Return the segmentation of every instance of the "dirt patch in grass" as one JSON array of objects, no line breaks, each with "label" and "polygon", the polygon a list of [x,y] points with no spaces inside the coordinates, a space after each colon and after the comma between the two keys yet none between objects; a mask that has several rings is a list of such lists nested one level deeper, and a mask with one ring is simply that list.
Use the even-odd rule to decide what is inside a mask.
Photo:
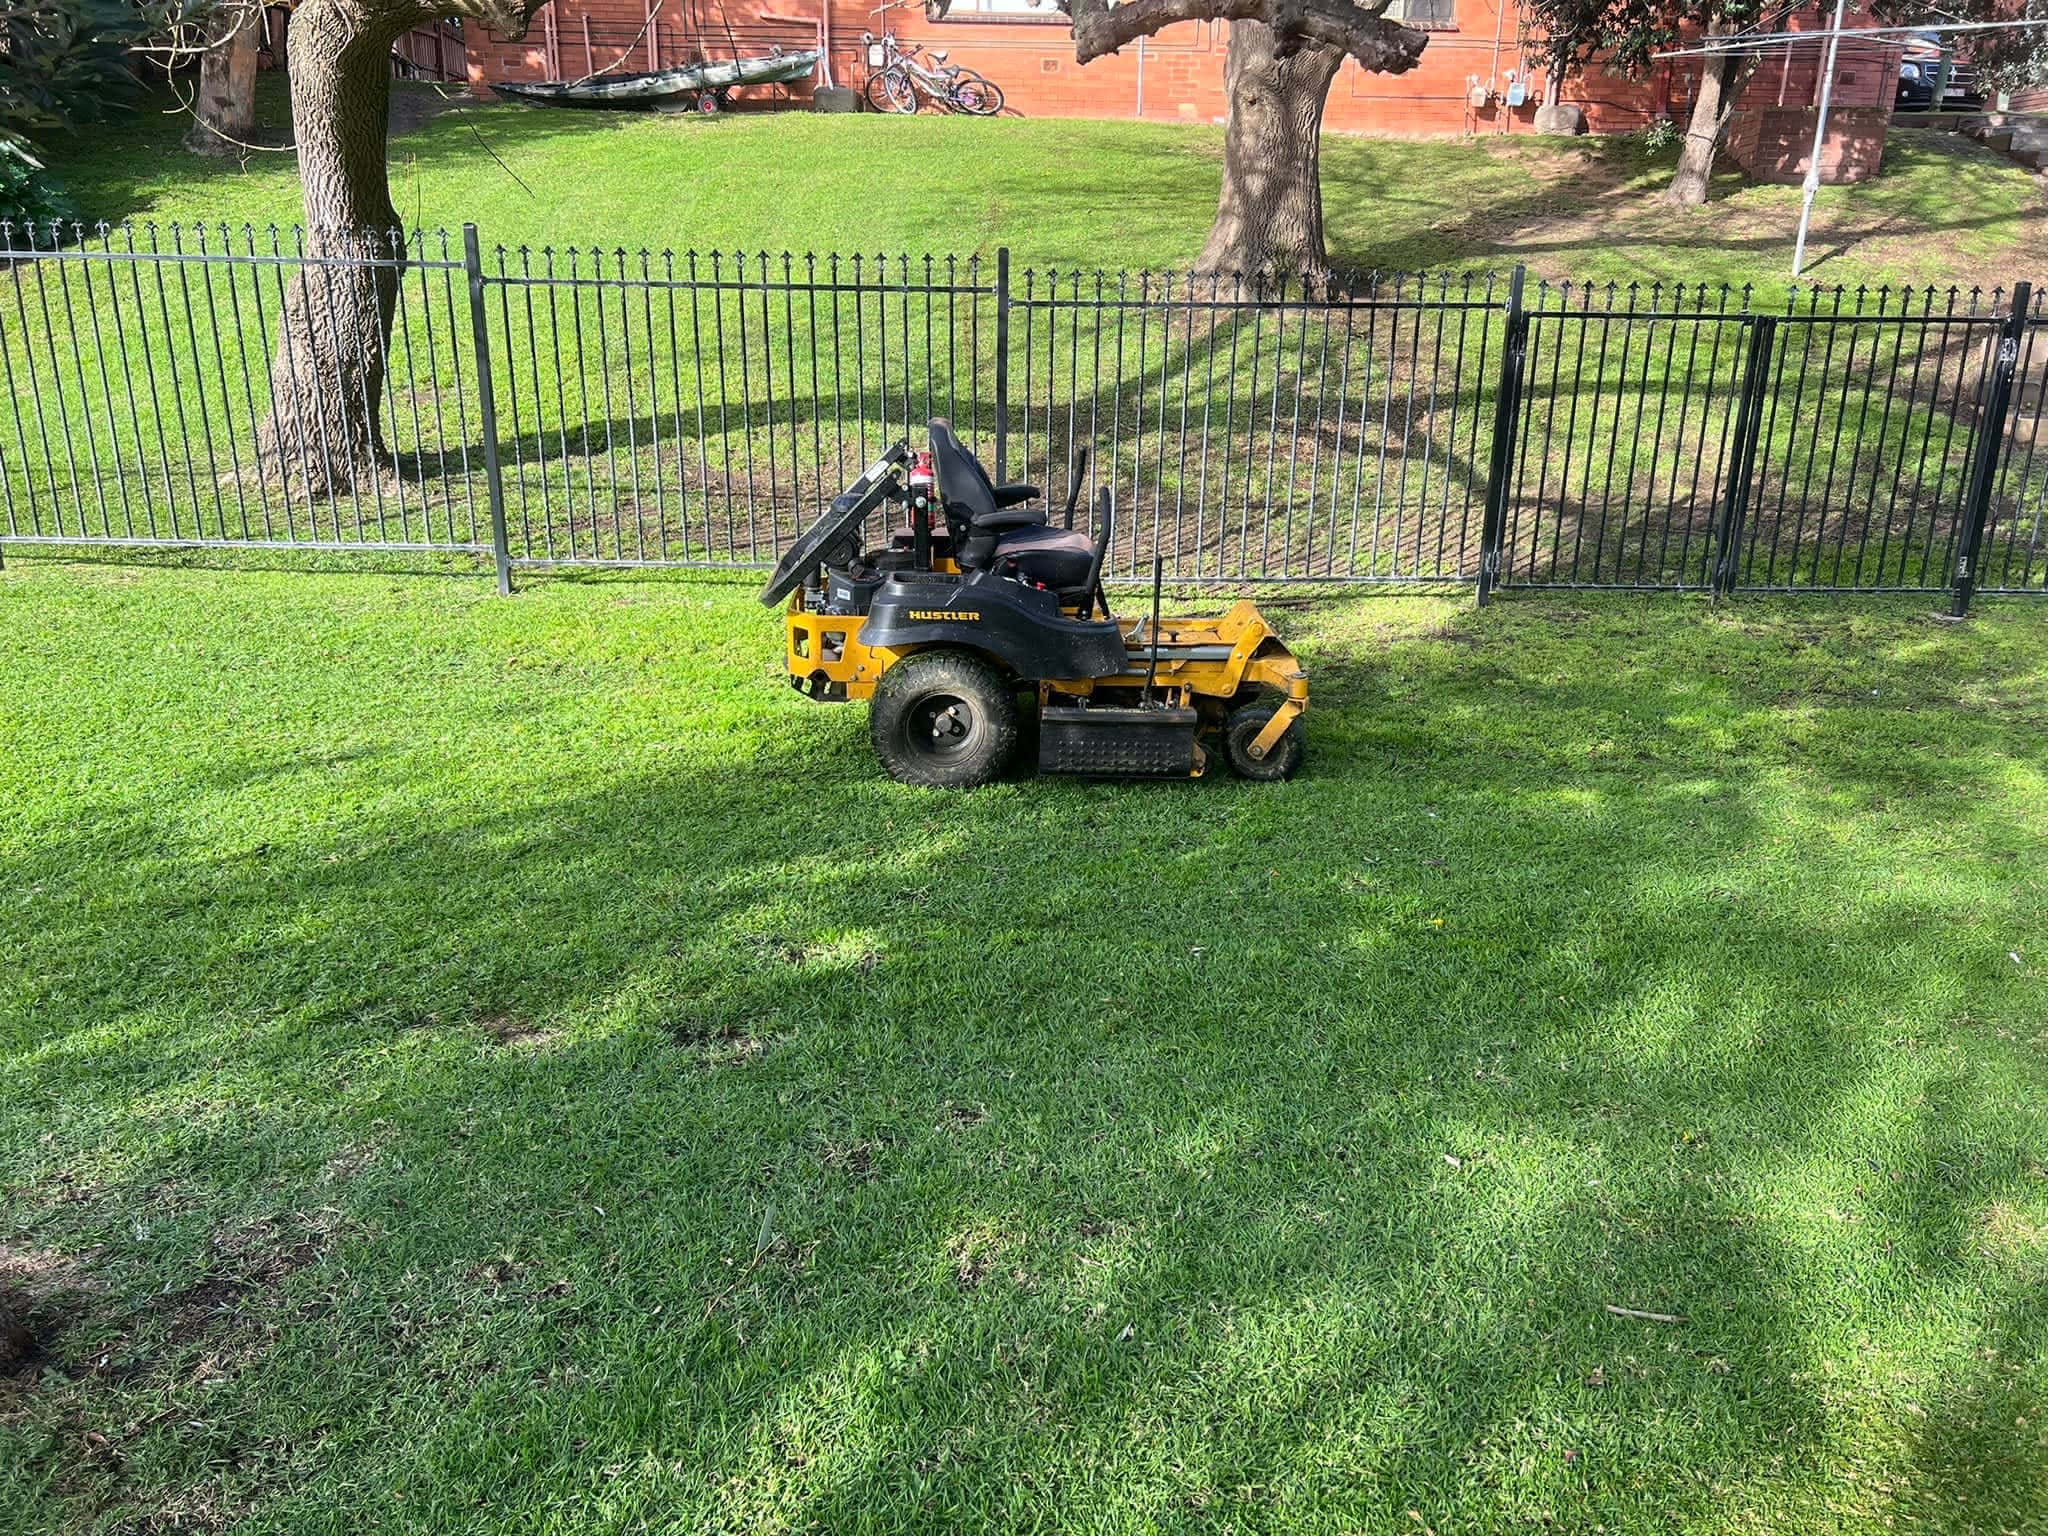
[{"label": "dirt patch in grass", "polygon": [[941,1128],[956,1130],[970,1129],[988,1120],[988,1112],[985,1106],[974,1104],[949,1104],[942,1113]]},{"label": "dirt patch in grass", "polygon": [[[123,1305],[90,1273],[86,1259],[0,1244],[0,1385],[34,1386],[53,1373],[68,1381],[126,1383],[154,1377],[191,1357],[194,1377],[217,1376],[259,1353],[274,1329],[267,1318],[276,1309],[275,1293],[290,1276],[319,1259],[329,1245],[330,1225],[273,1218],[215,1236],[205,1272],[191,1284]],[[86,1335],[87,1343],[65,1347],[73,1334]]]},{"label": "dirt patch in grass", "polygon": [[977,1290],[986,1277],[993,1263],[993,1255],[985,1248],[971,1248],[952,1255],[955,1282],[961,1290]]},{"label": "dirt patch in grass", "polygon": [[482,1029],[499,1045],[539,1047],[556,1039],[556,1032],[518,1015],[505,1014],[487,1017],[480,1021]]},{"label": "dirt patch in grass", "polygon": [[50,1252],[0,1245],[0,1383],[33,1383],[52,1360],[58,1338],[79,1316],[90,1299],[91,1290],[73,1262]]},{"label": "dirt patch in grass", "polygon": [[821,1161],[826,1169],[844,1174],[857,1180],[867,1178],[872,1174],[876,1152],[880,1150],[880,1142],[863,1139],[844,1143],[833,1143],[826,1145],[821,1154]]},{"label": "dirt patch in grass", "polygon": [[255,1357],[275,1331],[267,1316],[275,1309],[275,1293],[290,1276],[313,1263],[325,1253],[330,1233],[323,1226],[288,1231],[282,1219],[273,1218],[215,1237],[208,1272],[192,1284],[151,1298],[122,1321],[119,1340],[96,1352],[82,1367],[90,1374],[122,1382],[158,1375],[198,1348],[191,1372],[195,1377],[219,1376]]}]

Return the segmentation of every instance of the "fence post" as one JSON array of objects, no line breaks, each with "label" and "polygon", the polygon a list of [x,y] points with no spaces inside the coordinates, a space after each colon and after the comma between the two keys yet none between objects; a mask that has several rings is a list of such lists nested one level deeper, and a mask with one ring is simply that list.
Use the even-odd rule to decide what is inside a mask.
[{"label": "fence post", "polygon": [[2005,441],[2005,430],[2016,367],[2031,297],[2031,284],[2022,280],[2013,286],[2011,311],[1999,328],[1995,352],[1984,380],[1980,401],[1980,420],[1970,474],[1952,587],[1951,618],[1965,617],[1976,585],[1980,550]]},{"label": "fence post", "polygon": [[1498,382],[1492,445],[1483,518],[1477,594],[1477,605],[1484,607],[1499,581],[1510,476],[1518,428],[1529,322],[1524,306],[1525,266],[1518,264],[1511,273],[1505,312],[1506,321]]},{"label": "fence post", "polygon": [[1716,534],[1710,589],[1717,598],[1735,589],[1758,440],[1774,348],[1776,318],[1758,314],[1747,321],[1750,334],[1741,389],[1734,411],[1734,435],[1729,454],[1728,471]]},{"label": "fence post", "polygon": [[509,548],[497,430],[494,388],[491,366],[484,281],[477,227],[472,223],[463,224],[464,269],[468,279],[474,358],[478,381],[483,449],[492,532],[493,552],[499,595],[511,595]]},{"label": "fence post", "polygon": [[994,388],[996,421],[993,457],[995,481],[999,484],[1006,482],[1006,460],[1009,419],[1009,370],[1010,252],[1008,246],[998,247],[996,271],[996,345],[997,351]]}]

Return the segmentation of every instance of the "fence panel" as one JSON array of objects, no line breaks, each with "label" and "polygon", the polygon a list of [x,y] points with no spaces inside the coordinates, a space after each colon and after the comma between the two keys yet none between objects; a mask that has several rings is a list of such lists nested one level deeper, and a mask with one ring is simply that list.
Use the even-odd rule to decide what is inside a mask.
[{"label": "fence panel", "polygon": [[1026,272],[1011,307],[1014,469],[1055,496],[1064,494],[1077,450],[1088,450],[1087,495],[1106,484],[1114,490],[1121,520],[1108,568],[1115,577],[1146,579],[1156,551],[1171,579],[1412,583],[1475,579],[1492,431],[1488,408],[1503,317],[1492,276],[1406,276],[1281,280],[1179,274]]},{"label": "fence panel", "polygon": [[500,249],[489,264],[485,284],[513,560],[525,564],[764,566],[891,440],[920,437],[929,417],[950,414],[971,443],[993,429],[993,295],[979,259]]},{"label": "fence panel", "polygon": [[1708,584],[1734,412],[1743,375],[1747,324],[1740,293],[1700,285],[1544,285],[1532,295],[1520,417],[1504,509],[1502,585],[1640,588],[1696,588]]},{"label": "fence panel", "polygon": [[[1083,495],[1111,487],[1120,512],[1110,577],[1145,580],[1156,552],[1174,581],[1418,584],[1477,581],[1486,544],[1501,586],[1806,591],[1951,589],[1974,509],[1985,513],[1974,581],[1991,592],[2048,590],[2048,305],[1971,290],[1801,289],[1765,305],[1750,291],[1694,284],[1554,285],[1480,274],[1285,278],[1011,269],[1007,258],[499,248],[470,267],[448,234],[332,236],[195,226],[0,226],[0,538],[9,543],[492,552],[491,461],[499,463],[510,565],[766,566],[882,448],[944,414],[985,460],[1063,500],[1077,454],[1089,455]],[[389,344],[368,447],[347,444],[343,491],[320,490],[336,452],[272,371],[292,363],[286,296],[303,296],[314,347],[353,357],[321,294],[374,281],[392,290]]]},{"label": "fence panel", "polygon": [[1811,290],[1790,296],[1778,318],[1776,355],[1765,389],[1750,517],[1732,585],[1749,590],[1942,590],[1949,586],[1976,440],[1982,372],[2002,318],[1999,294],[1877,289]]},{"label": "fence panel", "polygon": [[2048,435],[2048,333],[2048,296],[2035,293],[2022,337],[2011,410],[2008,416],[1999,478],[1995,485],[1979,563],[1978,591],[2014,593],[2048,590],[2048,453],[2042,452],[2044,435]]},{"label": "fence panel", "polygon": [[[490,547],[479,533],[481,478],[461,264],[444,236],[389,234],[356,237],[344,256],[311,256],[302,232],[175,224],[160,228],[0,227],[0,387],[8,400],[0,421],[0,507],[12,543],[471,551]],[[376,268],[396,274],[397,290],[372,464],[359,465],[352,492],[314,496],[302,476],[281,476],[269,444],[279,439],[317,456],[319,427],[278,406],[271,371],[287,289],[303,283],[317,326],[322,289],[344,268]]]}]

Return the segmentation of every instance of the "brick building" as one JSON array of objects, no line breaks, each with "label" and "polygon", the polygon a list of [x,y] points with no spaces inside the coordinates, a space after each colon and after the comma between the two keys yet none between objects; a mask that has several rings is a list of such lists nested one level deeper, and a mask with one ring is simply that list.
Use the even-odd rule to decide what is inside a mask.
[{"label": "brick building", "polygon": [[[665,68],[709,58],[823,46],[834,83],[860,88],[867,76],[862,32],[888,30],[983,73],[1003,88],[1009,111],[1023,115],[1213,122],[1223,117],[1226,22],[1186,22],[1084,67],[1076,64],[1065,17],[1046,0],[958,0],[944,20],[929,20],[921,5],[892,5],[879,12],[865,0],[556,0],[537,15],[525,41],[509,44],[471,27],[466,56],[470,81],[573,79],[611,65],[614,73]],[[1347,58],[1331,89],[1323,124],[1332,131],[1410,137],[1529,131],[1545,84],[1540,66],[1530,69],[1530,24],[1517,0],[1397,0],[1390,14],[1432,33],[1418,67],[1402,75],[1371,74]],[[1760,60],[1731,134],[1731,154],[1764,174],[1803,174],[1822,54],[1817,42],[1782,48]],[[1899,74],[1897,45],[1843,43],[1834,96],[1842,132],[1831,132],[1823,173],[1857,179],[1876,167]],[[1663,62],[1642,82],[1598,71],[1566,83],[1561,99],[1582,106],[1593,133],[1629,132],[1665,115],[1683,121],[1701,60]],[[1816,5],[1787,19],[1780,27],[1826,28],[1829,12]],[[802,82],[792,92],[802,103],[815,82]],[[1803,117],[1807,143],[1795,143]]]}]

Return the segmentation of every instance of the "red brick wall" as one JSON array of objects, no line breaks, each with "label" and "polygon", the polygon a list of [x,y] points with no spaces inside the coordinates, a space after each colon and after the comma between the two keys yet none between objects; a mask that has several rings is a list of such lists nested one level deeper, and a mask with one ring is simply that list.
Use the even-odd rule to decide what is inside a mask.
[{"label": "red brick wall", "polygon": [[[1011,111],[1024,115],[1218,122],[1224,115],[1223,62],[1227,23],[1185,23],[1084,67],[1076,65],[1065,19],[969,19],[964,12],[935,23],[913,4],[889,13],[888,26],[902,39],[949,51],[950,62],[976,69],[1001,85]],[[471,27],[470,80],[576,78],[631,51],[620,72],[660,67],[766,49],[816,46],[821,3],[830,6],[830,62],[835,83],[860,88],[866,73],[860,34],[879,26],[869,0],[683,0],[660,0],[654,24],[643,33],[647,0],[559,0],[538,15],[524,45],[504,45]],[[1330,130],[1408,137],[1528,130],[1543,85],[1540,68],[1528,82],[1526,104],[1512,111],[1501,104],[1512,72],[1524,71],[1517,0],[1455,0],[1455,26],[1433,32],[1417,68],[1400,76],[1370,73],[1346,59],[1332,88],[1323,122]],[[1681,116],[1691,99],[1699,59],[1660,64],[1643,82],[1597,71],[1567,83],[1562,99],[1582,106],[1594,133],[1629,132],[1662,115]],[[1818,48],[1804,43],[1760,61],[1744,102],[1803,105],[1811,100],[1819,69]],[[1896,49],[1844,44],[1836,97],[1846,105],[1890,103],[1896,77]],[[1825,27],[1827,13],[1818,6],[1787,21],[1786,27]],[[1497,92],[1488,105],[1475,109],[1468,100],[1474,82]],[[806,101],[811,82],[804,82],[792,94]]]},{"label": "red brick wall", "polygon": [[[891,13],[888,25],[900,39],[948,50],[951,62],[980,70],[1003,88],[1010,110],[1026,115],[1214,122],[1224,115],[1223,60],[1227,24],[1187,23],[1084,67],[1077,65],[1065,20],[952,18],[933,23],[912,5]],[[649,28],[645,0],[557,0],[536,17],[525,42],[514,45],[471,27],[468,74],[476,86],[500,79],[576,78],[629,55],[614,73],[663,67],[732,54],[735,41],[743,53],[816,46],[819,0],[662,1]],[[1505,94],[1510,71],[1521,71],[1514,0],[1456,0],[1456,27],[1434,31],[1418,67],[1401,77],[1367,73],[1347,59],[1332,88],[1324,123],[1332,130],[1418,137],[1527,128],[1541,85],[1531,82],[1526,105],[1513,113],[1497,103],[1475,111],[1467,101],[1472,76]],[[1584,104],[1594,131],[1627,131],[1669,108],[1672,86],[1663,72],[1641,84],[1607,76],[1568,88],[1566,98]],[[861,34],[879,25],[867,0],[826,0],[831,9],[831,67],[836,83],[860,88],[866,76]],[[808,82],[793,93],[807,100]]]},{"label": "red brick wall", "polygon": [[[1816,108],[1767,106],[1745,114],[1731,123],[1727,153],[1755,180],[1791,185],[1803,181],[1811,155],[1817,116]],[[1877,173],[1892,112],[1890,105],[1831,108],[1820,164],[1820,181],[1827,185],[1860,182]]]}]

